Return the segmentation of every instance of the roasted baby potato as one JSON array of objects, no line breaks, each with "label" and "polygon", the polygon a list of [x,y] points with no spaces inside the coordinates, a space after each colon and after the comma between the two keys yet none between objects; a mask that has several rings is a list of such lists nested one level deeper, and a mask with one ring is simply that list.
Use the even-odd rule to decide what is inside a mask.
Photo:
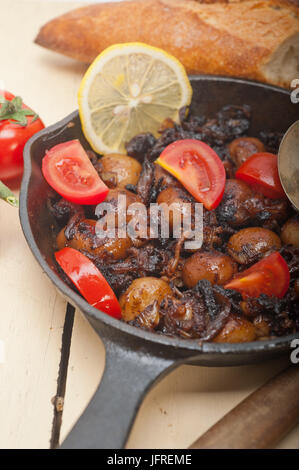
[{"label": "roasted baby potato", "polygon": [[[217,209],[217,214],[220,220],[234,227],[245,226],[255,215],[255,208],[257,196],[255,198],[252,189],[243,181],[235,179],[228,179],[226,182],[223,198]],[[262,196],[260,198],[262,202]]]},{"label": "roasted baby potato", "polygon": [[[184,189],[177,187],[169,187],[162,191],[159,195],[157,199],[157,204],[165,204],[169,207],[172,206],[172,210],[169,210],[169,225],[170,229],[174,229],[174,223],[178,222],[181,226],[181,216],[186,210],[186,206],[183,205],[187,203],[191,204],[190,203],[191,199]],[[164,211],[164,212],[166,216],[166,211]]]},{"label": "roasted baby potato", "polygon": [[287,245],[289,244],[294,246],[299,247],[299,218],[295,216],[287,221],[282,228],[281,234],[280,234],[282,242]]},{"label": "roasted baby potato", "polygon": [[230,143],[228,147],[231,160],[234,162],[237,167],[241,166],[251,155],[261,152],[265,152],[265,147],[263,143],[259,139],[252,137],[241,137],[236,139],[235,139]]},{"label": "roasted baby potato", "polygon": [[236,272],[237,270],[237,264],[227,255],[216,251],[210,252],[200,252],[198,251],[186,260],[182,272],[182,278],[185,285],[189,288],[191,288],[195,286],[199,280],[205,279],[209,281],[213,284],[217,284],[222,285],[229,281]]},{"label": "roasted baby potato", "polygon": [[280,250],[281,246],[280,238],[273,231],[259,227],[248,227],[240,230],[229,239],[227,247],[228,252],[235,261],[240,264],[245,265],[257,262],[263,257],[271,252]]},{"label": "roasted baby potato", "polygon": [[145,277],[134,280],[127,290],[121,296],[119,300],[122,311],[122,317],[126,322],[133,320],[147,308],[150,305],[156,301],[159,305],[166,295],[172,295],[172,291],[168,283],[164,280],[153,277]]},{"label": "roasted baby potato", "polygon": [[107,154],[100,159],[98,163],[98,170],[100,175],[102,179],[106,184],[110,188],[124,188],[128,185],[136,185],[138,181],[142,168],[141,164],[134,158],[125,155],[119,154]]},{"label": "roasted baby potato", "polygon": [[228,321],[220,333],[214,338],[214,342],[221,343],[239,343],[255,341],[257,338],[257,334],[256,327],[250,322],[244,318],[239,317],[231,315]]},{"label": "roasted baby potato", "polygon": [[71,236],[68,240],[65,234],[65,227],[60,231],[57,237],[56,241],[58,249],[62,249],[63,247],[68,246],[81,251],[87,252],[100,258],[115,260],[119,260],[125,258],[127,255],[127,250],[132,246],[132,242],[129,237],[121,238],[101,238],[97,237],[95,230],[96,221],[91,219],[85,219],[74,226]]}]

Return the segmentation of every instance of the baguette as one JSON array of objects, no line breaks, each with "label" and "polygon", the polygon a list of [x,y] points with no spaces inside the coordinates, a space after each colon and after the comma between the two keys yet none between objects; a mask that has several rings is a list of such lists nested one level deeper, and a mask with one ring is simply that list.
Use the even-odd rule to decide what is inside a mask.
[{"label": "baguette", "polygon": [[37,44],[86,63],[92,62],[97,55],[107,47],[116,43],[139,41],[164,49],[178,58],[184,65],[188,73],[199,73],[245,77],[289,88],[292,80],[299,77],[299,10],[297,0],[270,0],[266,1],[250,0],[220,0],[216,3],[212,0],[199,1],[187,0],[136,0],[117,3],[94,4],[74,10],[51,21],[42,27],[35,40]]}]

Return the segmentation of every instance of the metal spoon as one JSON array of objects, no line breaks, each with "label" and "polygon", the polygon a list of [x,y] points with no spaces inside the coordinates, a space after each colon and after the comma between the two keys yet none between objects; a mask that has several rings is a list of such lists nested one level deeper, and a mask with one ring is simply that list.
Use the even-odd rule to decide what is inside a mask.
[{"label": "metal spoon", "polygon": [[296,209],[299,210],[299,120],[292,124],[285,134],[280,145],[278,155],[278,168],[280,180],[284,190],[287,196]]}]

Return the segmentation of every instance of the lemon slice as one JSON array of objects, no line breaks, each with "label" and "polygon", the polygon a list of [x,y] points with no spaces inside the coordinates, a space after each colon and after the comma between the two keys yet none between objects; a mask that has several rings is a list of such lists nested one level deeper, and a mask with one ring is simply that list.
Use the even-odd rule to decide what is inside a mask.
[{"label": "lemon slice", "polygon": [[79,110],[83,131],[92,148],[98,153],[115,152],[125,153],[125,143],[138,134],[144,132],[149,132],[157,136],[160,125],[167,118],[178,121],[179,108],[190,104],[192,96],[192,89],[184,67],[177,59],[160,49],[140,43],[115,44],[103,51],[89,67],[81,83],[78,94]]}]

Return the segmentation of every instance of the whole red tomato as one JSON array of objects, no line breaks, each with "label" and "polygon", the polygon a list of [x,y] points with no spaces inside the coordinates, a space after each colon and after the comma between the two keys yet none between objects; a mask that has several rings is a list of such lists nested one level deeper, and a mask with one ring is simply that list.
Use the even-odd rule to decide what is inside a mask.
[{"label": "whole red tomato", "polygon": [[23,172],[23,148],[28,139],[34,134],[44,128],[44,124],[34,111],[25,105],[20,97],[16,97],[9,92],[0,90],[0,180],[8,183],[12,180],[20,178]]}]

